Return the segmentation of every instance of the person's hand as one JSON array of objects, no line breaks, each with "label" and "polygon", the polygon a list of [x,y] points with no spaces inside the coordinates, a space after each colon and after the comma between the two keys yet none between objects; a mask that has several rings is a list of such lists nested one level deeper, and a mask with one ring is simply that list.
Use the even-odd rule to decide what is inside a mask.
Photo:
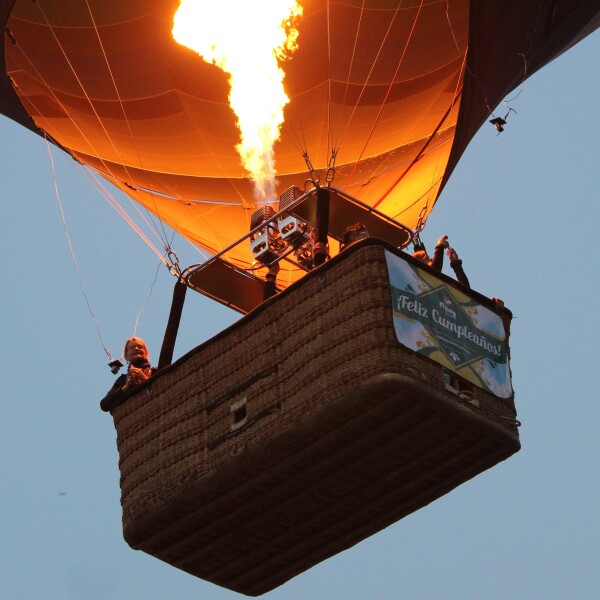
[{"label": "person's hand", "polygon": [[458,260],[458,255],[456,251],[452,248],[449,248],[447,251],[447,255],[450,261],[450,262],[454,262]]},{"label": "person's hand", "polygon": [[496,297],[492,297],[491,299],[495,304],[498,309],[503,309],[505,305],[504,306],[504,302],[501,299]]},{"label": "person's hand", "polygon": [[139,384],[148,379],[148,376],[141,370],[133,366],[130,366],[127,374],[127,378],[125,386],[127,388],[133,385]]},{"label": "person's hand", "polygon": [[436,247],[439,246],[443,246],[441,247],[448,248],[449,246],[448,239],[448,235],[444,235],[440,237],[436,245]]}]

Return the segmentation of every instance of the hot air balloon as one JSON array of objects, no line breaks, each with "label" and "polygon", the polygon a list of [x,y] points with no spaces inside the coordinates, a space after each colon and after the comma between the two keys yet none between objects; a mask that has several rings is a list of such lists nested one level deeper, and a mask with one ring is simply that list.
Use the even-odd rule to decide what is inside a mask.
[{"label": "hot air balloon", "polygon": [[[486,120],[501,131],[508,117],[492,112],[505,96],[535,72],[599,26],[600,8],[595,0],[523,0],[498,3],[469,0],[389,0],[299,1],[300,9],[285,22],[295,36],[286,56],[278,59],[287,96],[266,161],[271,170],[268,184],[240,159],[241,117],[233,107],[231,72],[174,40],[172,29],[179,0],[0,0],[4,42],[0,51],[0,112],[49,140],[113,184],[179,234],[212,255],[207,261],[181,270],[173,259],[169,265],[177,278],[175,300],[158,373],[111,406],[120,458],[124,537],[129,544],[190,573],[245,594],[259,595],[387,526],[513,454],[520,448],[508,357],[510,310],[420,263],[401,251],[417,237],[470,140]],[[170,365],[182,292],[188,286],[247,315]],[[256,22],[228,15],[242,55],[257,44]],[[339,242],[347,225],[362,222],[372,236],[341,252]],[[264,275],[274,262],[280,265],[277,296],[263,302]],[[256,76],[250,96],[259,95],[265,82]]]}]

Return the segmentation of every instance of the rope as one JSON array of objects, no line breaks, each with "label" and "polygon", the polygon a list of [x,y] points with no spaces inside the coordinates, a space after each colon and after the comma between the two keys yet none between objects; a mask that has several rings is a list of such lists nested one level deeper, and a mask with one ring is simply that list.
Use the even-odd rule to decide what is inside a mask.
[{"label": "rope", "polygon": [[[105,187],[101,181],[96,176],[89,166],[83,165],[84,169],[88,175],[88,179],[96,189],[119,215],[131,228],[148,246],[164,263],[168,267],[170,267],[169,263],[164,259],[161,251],[159,251],[146,235]],[[155,231],[152,232],[156,235]]]},{"label": "rope", "polygon": [[[107,139],[113,148],[129,179],[133,180],[119,153],[85,89],[83,84],[68,57],[55,32],[53,27],[48,20],[41,6],[37,3],[38,8],[55,41],[92,110]],[[138,206],[132,204],[140,216],[146,223],[150,230],[154,230],[155,235],[166,252],[171,252],[163,225],[159,218],[163,232],[164,238],[160,236],[152,218],[152,226],[141,213]],[[130,124],[128,120],[109,64],[92,14],[88,4],[91,19],[110,74],[126,121],[131,135]],[[70,120],[95,153],[111,178],[117,181],[122,181],[113,174],[111,169],[103,159],[90,141],[79,127],[74,119]],[[48,84],[39,73],[29,58],[21,51],[47,88],[66,114],[70,113],[56,96]],[[151,246],[146,236],[142,234],[139,228],[134,228],[143,239]],[[154,194],[150,191],[150,195],[155,203]],[[140,165],[143,171],[143,166],[140,159]],[[155,204],[156,212],[159,212]]]},{"label": "rope", "polygon": [[147,299],[142,305],[136,317],[132,337],[136,337],[137,333],[137,329],[139,321],[145,309],[150,303],[154,287],[156,283],[158,278],[158,274],[161,266],[161,262],[159,262],[156,269],[154,279],[150,287]]},{"label": "rope", "polygon": [[79,285],[90,315],[96,330],[99,341],[110,362],[113,362],[113,358],[103,341],[98,323],[93,311],[83,283],[83,279],[81,273],[67,226],[66,219],[59,192],[57,182],[55,170],[55,166],[49,142],[45,137],[51,166],[54,188],[63,226],[65,236],[79,282]]},{"label": "rope", "polygon": [[[27,54],[23,50],[22,46],[18,45],[16,46],[23,57],[29,64],[36,74],[40,81],[45,87],[54,100],[60,107],[64,114],[70,117],[69,112],[62,102],[56,95],[41,73],[37,69]],[[118,178],[112,174],[110,167],[100,156],[94,145],[80,128],[76,121],[71,119],[71,122],[82,138],[89,146],[96,155],[100,161],[105,167],[107,173],[116,180],[118,180]],[[28,96],[27,100],[35,110],[36,115],[43,115],[43,111],[37,107],[35,103]],[[39,122],[35,121],[36,126],[40,129],[46,138],[51,136],[41,126]]]},{"label": "rope", "polygon": [[46,23],[55,41],[70,69],[81,90],[90,106],[95,116],[107,139],[118,157],[119,161],[124,167],[125,171],[128,175],[129,179],[133,179],[130,176],[117,148],[114,144],[100,117],[83,84],[58,38],[53,27],[48,20],[39,2],[36,3],[36,4]]},{"label": "rope", "polygon": [[514,96],[503,101],[505,105],[507,105],[514,100],[520,95],[523,90],[525,82],[527,78],[527,71],[528,73],[527,64],[527,57],[522,53],[517,54],[523,59],[524,66],[523,67],[523,77],[518,90]]},{"label": "rope", "polygon": [[[41,83],[45,86],[49,93],[61,108],[65,115],[69,116],[69,112],[67,108],[56,95],[53,90],[28,56],[23,50],[22,46],[16,45],[23,57],[35,72]],[[91,141],[80,128],[76,120],[71,119],[71,122],[80,135],[83,140],[87,143],[104,167],[107,174],[116,181],[122,181],[113,174],[109,165],[103,160]],[[155,252],[160,257],[161,253],[157,251],[137,226],[134,226],[129,218],[124,216],[126,213],[121,209],[117,211]],[[132,205],[148,226],[150,230],[154,230],[155,234],[166,252],[170,249],[164,246],[164,242],[156,232],[156,228],[151,226],[142,214],[137,205],[132,202]],[[44,13],[41,14],[44,18],[56,41],[72,71],[76,78],[78,78],[72,66],[59,43]],[[42,128],[41,124],[36,122],[38,128],[47,140],[53,137]],[[104,189],[104,197],[111,197],[109,193],[96,181],[96,189],[100,192],[100,188]],[[26,98],[32,107],[36,108],[36,104],[30,98]],[[83,164],[78,158],[72,155],[76,162]],[[40,110],[34,111],[40,116],[44,112]],[[90,166],[84,165],[89,172]],[[116,203],[114,198],[112,202]]]},{"label": "rope", "polygon": [[[141,170],[145,171],[144,165],[138,150],[129,119],[128,119],[122,99],[110,64],[97,26],[89,4],[88,0],[85,0],[89,15],[93,25],[95,33],[111,79],[120,107],[128,129]],[[154,195],[150,193],[154,203],[155,214],[157,215],[164,237],[162,241],[165,248],[168,249],[169,245],[167,239],[167,235],[163,225]],[[150,217],[155,227],[154,220]],[[108,135],[105,129],[105,133]],[[126,173],[127,168],[125,167]]]}]

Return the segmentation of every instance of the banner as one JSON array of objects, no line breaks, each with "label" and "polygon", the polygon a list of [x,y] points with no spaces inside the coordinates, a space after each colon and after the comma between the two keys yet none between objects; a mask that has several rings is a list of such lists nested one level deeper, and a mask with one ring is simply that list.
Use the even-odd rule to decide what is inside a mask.
[{"label": "banner", "polygon": [[501,317],[457,289],[446,284],[425,270],[413,265],[386,250],[386,258],[392,291],[393,320],[397,339],[404,346],[435,361],[486,391],[503,398],[512,396],[506,337]]}]

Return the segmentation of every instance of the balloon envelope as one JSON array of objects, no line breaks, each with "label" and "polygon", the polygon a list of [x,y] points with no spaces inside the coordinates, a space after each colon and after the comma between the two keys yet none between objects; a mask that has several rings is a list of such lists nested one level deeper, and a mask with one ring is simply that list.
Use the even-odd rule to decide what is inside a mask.
[{"label": "balloon envelope", "polygon": [[[412,229],[427,218],[447,178],[474,134],[504,95],[539,68],[599,25],[600,8],[595,0],[523,0],[498,3],[468,1],[300,0],[304,14],[298,24],[298,51],[281,65],[285,72],[284,86],[290,99],[275,152],[278,195],[292,185],[302,187],[308,175],[305,154],[324,182],[333,149],[337,150],[333,184]],[[1,111],[53,140],[80,161],[93,168],[188,239],[215,254],[248,232],[252,213],[260,207],[253,195],[253,185],[238,156],[239,130],[228,100],[228,75],[173,40],[171,31],[179,0],[42,0],[0,0],[0,17],[8,29],[4,39],[4,71],[10,79],[2,83]],[[229,258],[241,266],[252,264],[249,246],[242,244]],[[244,43],[251,46],[254,32],[249,22]],[[262,3],[256,2],[259,19]]]}]

